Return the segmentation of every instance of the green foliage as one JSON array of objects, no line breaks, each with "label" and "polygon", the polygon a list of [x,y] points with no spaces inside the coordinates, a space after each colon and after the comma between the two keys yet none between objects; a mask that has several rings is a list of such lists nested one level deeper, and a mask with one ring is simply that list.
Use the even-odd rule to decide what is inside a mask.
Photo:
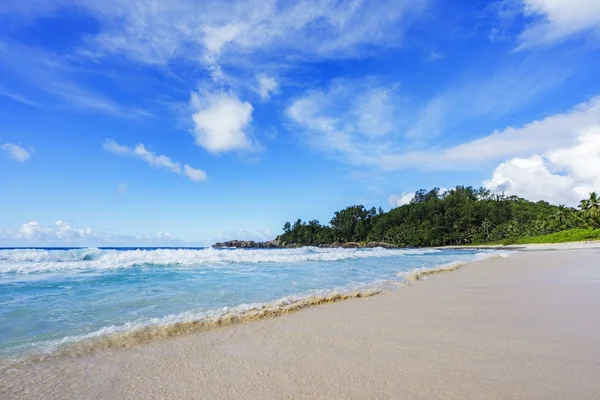
[{"label": "green foliage", "polygon": [[510,238],[497,242],[497,244],[509,245],[518,244],[539,244],[558,243],[573,242],[591,240],[600,240],[600,229],[571,229],[567,230],[561,231],[546,235],[515,238]]},{"label": "green foliage", "polygon": [[590,231],[582,228],[600,228],[600,200],[595,192],[590,194],[590,198],[582,201],[579,210],[561,205],[552,205],[544,201],[532,202],[516,196],[492,195],[485,188],[475,189],[471,187],[459,186],[442,194],[437,187],[429,191],[419,189],[410,203],[385,212],[381,209],[367,209],[361,205],[353,205],[334,213],[329,225],[322,225],[316,220],[305,222],[298,219],[293,225],[286,221],[280,240],[287,245],[317,245],[337,243],[374,241],[391,243],[400,246],[431,246],[477,244],[503,241],[517,243],[521,238],[542,237],[566,230],[577,231]]}]

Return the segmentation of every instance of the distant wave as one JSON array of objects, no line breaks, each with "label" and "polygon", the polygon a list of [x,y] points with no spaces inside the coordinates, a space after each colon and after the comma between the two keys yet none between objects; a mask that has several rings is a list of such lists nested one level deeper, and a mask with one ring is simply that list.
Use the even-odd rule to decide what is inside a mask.
[{"label": "distant wave", "polygon": [[295,249],[254,250],[242,249],[215,249],[209,248],[197,250],[185,249],[123,250],[108,250],[95,248],[63,250],[31,249],[20,249],[0,250],[0,273],[36,273],[43,272],[116,269],[144,265],[216,265],[224,263],[262,263],[266,262],[283,263],[291,263],[317,261],[334,261],[352,259],[377,258],[404,255],[420,255],[440,252],[436,249],[386,249],[382,248],[366,249],[353,249],[304,247]]}]

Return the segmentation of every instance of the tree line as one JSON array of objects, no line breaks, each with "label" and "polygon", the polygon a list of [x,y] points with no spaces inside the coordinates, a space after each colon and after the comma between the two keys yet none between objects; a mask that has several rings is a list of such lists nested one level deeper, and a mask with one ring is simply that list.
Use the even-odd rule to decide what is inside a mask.
[{"label": "tree line", "polygon": [[574,228],[600,228],[600,200],[595,192],[587,199],[582,200],[578,208],[550,204],[545,201],[532,202],[520,197],[492,194],[485,188],[458,186],[442,194],[438,188],[417,191],[410,203],[394,208],[387,212],[374,208],[368,209],[361,205],[353,205],[336,212],[328,225],[322,225],[318,220],[304,221],[298,219],[295,223],[286,222],[278,241],[285,245],[316,246],[352,242],[384,242],[398,246],[407,247],[479,244],[514,238],[543,235]]}]

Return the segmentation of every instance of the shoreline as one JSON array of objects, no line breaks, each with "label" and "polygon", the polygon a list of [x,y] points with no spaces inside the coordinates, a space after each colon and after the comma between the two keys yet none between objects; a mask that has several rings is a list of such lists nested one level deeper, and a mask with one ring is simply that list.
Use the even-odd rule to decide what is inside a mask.
[{"label": "shoreline", "polygon": [[[309,308],[325,304],[374,296],[392,290],[416,283],[430,275],[457,270],[463,266],[493,258],[507,257],[514,252],[498,253],[485,254],[480,260],[464,261],[455,261],[430,267],[416,268],[398,273],[396,280],[378,281],[363,285],[359,288],[351,287],[323,290],[305,294],[293,295],[265,302],[226,307],[222,310],[212,310],[179,320],[169,320],[172,316],[161,317],[162,322],[132,326],[111,326],[79,336],[70,336],[50,342],[46,346],[30,352],[0,359],[0,371],[22,363],[42,362],[49,359],[67,356],[83,356],[97,352],[144,345],[153,341],[210,331],[240,324],[250,323],[293,313]],[[478,249],[461,249],[473,251]]]},{"label": "shoreline", "polygon": [[[568,364],[575,351],[575,359],[600,359],[600,348],[589,344],[600,343],[600,329],[581,330],[581,305],[560,312],[573,296],[587,296],[599,283],[592,279],[586,292],[586,280],[581,277],[582,270],[599,260],[598,245],[572,252],[522,252],[509,257],[474,262],[454,273],[437,275],[425,282],[365,299],[311,307],[293,314],[150,342],[129,348],[103,350],[96,353],[48,360],[22,366],[0,378],[0,395],[6,390],[7,398],[92,398],[314,398],[326,396],[333,398],[362,398],[367,397],[396,398],[391,394],[407,394],[406,398],[480,398],[567,398],[552,395],[567,392],[540,375],[547,388],[535,382],[521,364],[533,362],[543,372],[545,363],[535,363],[536,358],[555,362],[561,371],[566,367],[584,367],[577,377],[569,376],[568,389],[577,391],[581,399],[600,387],[589,379],[590,373],[600,373],[600,364],[589,361],[575,365]],[[495,357],[505,357],[511,355],[497,372],[514,381],[514,375],[505,375],[511,369],[522,370],[524,375],[513,384],[525,391],[510,392],[492,375],[484,375],[498,384],[491,387],[480,375],[476,385],[464,385],[454,380],[436,392],[424,382],[430,380],[445,381],[482,355],[488,361],[479,366],[489,373]],[[459,353],[472,348],[481,351],[461,359],[467,364],[457,363],[449,348],[439,346],[451,339],[461,345]],[[542,301],[515,321],[512,317],[532,305],[520,302],[524,297],[542,296]],[[503,322],[495,327],[503,332],[493,344],[494,358],[485,345],[496,332],[486,330],[486,325]],[[568,340],[544,337],[522,343],[522,339],[555,332],[574,337]],[[555,329],[539,331],[530,326],[532,315]],[[241,371],[252,391],[243,391],[235,371]],[[558,319],[557,314],[575,323],[573,333]],[[570,296],[555,298],[546,292],[565,290]],[[195,396],[194,386],[202,388],[203,396]],[[508,287],[514,291],[513,296],[503,293]],[[557,379],[556,371],[551,368],[550,375]],[[292,366],[299,360],[303,360],[297,369]],[[539,351],[530,355],[532,346]],[[497,314],[499,321],[489,319]]]}]

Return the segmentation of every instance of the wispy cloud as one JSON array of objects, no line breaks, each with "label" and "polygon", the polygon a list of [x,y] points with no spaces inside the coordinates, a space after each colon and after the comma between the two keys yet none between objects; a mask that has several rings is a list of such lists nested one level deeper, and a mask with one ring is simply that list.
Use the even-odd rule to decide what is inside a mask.
[{"label": "wispy cloud", "polygon": [[134,147],[129,147],[122,145],[111,139],[107,139],[103,145],[104,149],[112,153],[124,156],[133,156],[139,158],[155,168],[164,169],[169,171],[186,177],[194,182],[206,181],[207,177],[206,173],[204,171],[192,167],[187,164],[182,165],[181,163],[177,162],[166,156],[156,154],[147,149],[144,144],[139,144]]},{"label": "wispy cloud", "polygon": [[401,114],[400,104],[401,100],[397,94],[395,85],[385,86],[368,80],[357,84],[346,80],[337,80],[326,89],[309,91],[295,99],[286,110],[287,115],[300,132],[298,136],[302,142],[314,150],[341,159],[346,162],[357,165],[376,164],[378,156],[391,146],[396,123],[400,124]]},{"label": "wispy cloud", "polygon": [[588,32],[593,35],[596,39],[600,37],[600,3],[596,0],[522,0],[523,12],[525,16],[530,17],[531,21],[519,38],[519,48],[524,49],[539,46],[545,46],[555,44],[575,35]]},{"label": "wispy cloud", "polygon": [[[460,142],[463,137],[476,137],[481,132],[457,132],[477,118],[496,119],[526,105],[564,80],[570,69],[554,65],[552,72],[542,68],[534,68],[534,59],[528,60],[511,68],[502,68],[492,75],[468,80],[461,85],[456,83],[424,103],[411,99],[411,95],[401,84],[385,82],[373,78],[358,80],[341,79],[335,80],[325,89],[307,91],[293,100],[286,110],[286,114],[293,123],[291,128],[302,143],[314,150],[348,164],[365,165],[391,170],[410,168],[428,169],[445,168],[446,160],[443,156],[452,146],[442,147],[444,142]],[[453,168],[459,168],[467,163],[452,160]],[[475,154],[485,160],[484,152]],[[429,160],[428,154],[436,154]]]},{"label": "wispy cloud", "polygon": [[31,155],[29,151],[19,145],[12,143],[5,143],[0,146],[0,148],[4,151],[14,160],[20,162],[24,162],[30,159]]},{"label": "wispy cloud", "polygon": [[491,119],[497,118],[523,108],[532,103],[549,91],[562,83],[574,73],[571,67],[561,60],[557,60],[550,65],[541,64],[537,56],[527,56],[518,61],[514,61],[490,73],[474,75],[472,70],[457,79],[446,88],[440,91],[426,103],[415,112],[417,118],[411,121],[411,125],[407,132],[409,138],[419,139],[436,137],[475,118],[484,117]]},{"label": "wispy cloud", "polygon": [[257,91],[262,100],[266,100],[270,98],[272,94],[276,92],[278,88],[278,84],[275,78],[271,76],[264,74],[258,74],[257,77],[258,86]]},{"label": "wispy cloud", "polygon": [[0,42],[0,56],[4,60],[0,67],[0,72],[12,77],[30,92],[35,93],[31,98],[27,98],[16,92],[0,88],[0,95],[7,97],[24,104],[50,110],[65,109],[86,110],[124,118],[152,117],[151,113],[139,107],[131,107],[122,105],[82,83],[83,79],[89,71],[85,71],[70,64],[67,57],[47,52],[42,49],[13,42]]},{"label": "wispy cloud", "polygon": [[[174,58],[187,58],[189,54],[200,52],[199,61],[210,64],[223,63],[229,54],[236,56],[284,50],[298,54],[309,53],[314,57],[329,57],[355,55],[359,49],[369,45],[398,46],[412,15],[422,12],[425,2],[395,1],[384,0],[375,7],[361,1],[348,1],[326,0],[318,2],[307,0],[288,2],[272,0],[233,1],[223,8],[221,1],[211,0],[200,2],[178,1],[166,3],[152,3],[136,0],[128,2],[88,2],[85,6],[101,19],[104,28],[94,39],[99,51],[120,53],[144,62],[163,64]],[[313,29],[318,23],[319,29]]]},{"label": "wispy cloud", "polygon": [[3,96],[17,102],[30,106],[35,107],[40,107],[37,103],[30,100],[26,98],[22,95],[19,93],[9,91],[4,89],[0,87],[0,96]]},{"label": "wispy cloud", "polygon": [[[10,15],[14,24],[29,22],[33,19],[54,16],[60,10],[72,7],[92,18],[98,23],[98,31],[89,35],[76,53],[82,58],[96,62],[112,55],[119,55],[137,63],[163,66],[167,68],[179,61],[195,63],[205,66],[212,74],[214,79],[223,78],[225,68],[234,74],[239,74],[241,69],[248,70],[252,76],[259,70],[269,75],[270,65],[295,65],[301,59],[314,61],[335,58],[353,58],[368,57],[376,49],[402,47],[405,33],[428,7],[429,1],[381,0],[376,5],[359,0],[346,1],[334,0],[315,1],[311,0],[286,1],[276,0],[235,0],[224,6],[221,0],[153,2],[142,0],[121,1],[117,0],[86,0],[77,4],[64,0],[47,0],[42,4],[12,1],[5,2],[0,12]],[[262,81],[271,86],[273,81]]]},{"label": "wispy cloud", "polygon": [[550,116],[540,120],[534,121],[519,127],[509,127],[452,147],[394,154],[389,153],[381,157],[380,166],[387,170],[394,170],[412,168],[435,170],[471,170],[493,162],[513,157],[525,156],[535,153],[543,153],[575,144],[581,134],[600,125],[600,97],[595,97],[589,101],[580,104],[567,112]]}]

